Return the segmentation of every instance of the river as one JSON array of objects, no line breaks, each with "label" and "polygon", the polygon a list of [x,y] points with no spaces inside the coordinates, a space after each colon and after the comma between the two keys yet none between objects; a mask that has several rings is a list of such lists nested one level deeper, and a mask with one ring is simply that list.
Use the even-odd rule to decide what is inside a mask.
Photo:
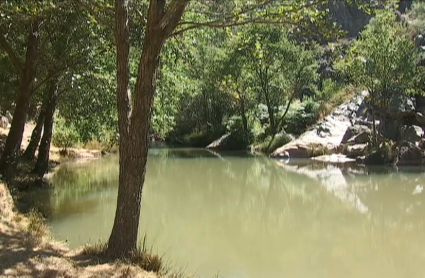
[{"label": "river", "polygon": [[[267,277],[372,277],[376,278],[405,277],[425,277],[425,191],[425,174],[419,169],[405,169],[401,172],[391,168],[368,169],[355,166],[338,167],[321,163],[301,161],[285,164],[263,157],[254,157],[238,153],[230,153],[219,155],[203,150],[177,149],[152,149],[149,156],[146,181],[143,192],[140,237],[146,236],[146,244],[153,252],[163,256],[173,267],[184,269],[186,273],[195,274],[199,277],[226,277],[230,278]],[[90,242],[106,241],[111,230],[115,211],[118,179],[118,157],[109,156],[101,159],[83,163],[62,164],[52,179],[55,188],[39,192],[35,198],[48,216],[48,222],[56,239],[67,242],[70,247],[74,248]]]}]

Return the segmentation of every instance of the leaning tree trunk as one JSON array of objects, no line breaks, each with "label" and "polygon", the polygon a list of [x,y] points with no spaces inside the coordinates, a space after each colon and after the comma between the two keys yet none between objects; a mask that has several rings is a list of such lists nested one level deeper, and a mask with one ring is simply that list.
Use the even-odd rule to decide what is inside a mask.
[{"label": "leaning tree trunk", "polygon": [[37,161],[35,166],[34,171],[39,177],[43,177],[48,169],[49,155],[52,136],[53,125],[54,121],[54,113],[56,109],[57,101],[58,88],[57,84],[57,80],[51,79],[49,86],[49,90],[47,98],[47,103],[45,108],[45,112],[44,129],[39,148],[38,153]]},{"label": "leaning tree trunk", "polygon": [[107,253],[113,257],[128,257],[136,250],[142,192],[145,176],[148,148],[148,137],[151,111],[156,82],[156,76],[162,47],[165,40],[175,28],[184,11],[187,1],[173,1],[166,12],[166,0],[151,0],[149,6],[145,36],[142,53],[139,64],[138,73],[135,89],[133,103],[130,99],[129,92],[129,37],[128,14],[128,0],[115,0],[115,7],[117,58],[117,86],[120,140],[119,155],[119,185],[116,212],[112,231],[108,243]]},{"label": "leaning tree trunk", "polygon": [[35,72],[38,47],[38,35],[39,23],[36,21],[31,24],[28,36],[25,65],[19,75],[19,82],[18,95],[11,125],[4,149],[2,157],[0,161],[0,171],[5,172],[8,164],[14,161],[18,155],[20,150],[25,124],[31,97],[33,92],[32,87],[35,76]]},{"label": "leaning tree trunk", "polygon": [[24,153],[23,152],[23,157],[24,157],[29,160],[34,160],[36,151],[39,145],[43,129],[44,122],[45,118],[45,109],[44,105],[43,105],[39,113],[37,120],[36,125],[33,130],[32,133],[30,141]]}]

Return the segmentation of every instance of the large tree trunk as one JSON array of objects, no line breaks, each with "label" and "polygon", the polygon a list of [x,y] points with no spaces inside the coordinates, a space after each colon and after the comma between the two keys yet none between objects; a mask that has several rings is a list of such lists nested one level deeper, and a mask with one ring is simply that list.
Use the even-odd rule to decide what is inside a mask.
[{"label": "large tree trunk", "polygon": [[35,166],[34,171],[39,177],[43,177],[48,169],[49,155],[52,136],[53,125],[54,121],[54,113],[56,109],[57,101],[58,89],[57,80],[51,79],[49,86],[49,90],[47,98],[47,103],[45,108],[45,112],[44,129],[39,148],[38,153],[37,161]]},{"label": "large tree trunk", "polygon": [[39,113],[37,120],[36,125],[33,130],[32,133],[30,141],[23,155],[26,159],[30,160],[34,160],[36,151],[39,145],[43,129],[44,122],[45,118],[45,105],[43,105]]},{"label": "large tree trunk", "polygon": [[128,0],[115,0],[115,7],[117,58],[117,83],[120,142],[119,153],[119,185],[116,212],[112,231],[108,243],[108,254],[113,257],[128,257],[136,250],[142,192],[145,175],[148,150],[148,139],[151,111],[156,82],[156,76],[162,47],[165,40],[175,28],[184,11],[187,1],[173,1],[166,12],[165,8],[166,0],[151,0],[149,6],[146,30],[135,89],[133,103],[130,99],[129,92],[129,37],[128,14]]},{"label": "large tree trunk", "polygon": [[0,168],[3,173],[6,169],[8,164],[12,162],[18,155],[20,150],[26,119],[31,97],[33,92],[32,87],[35,76],[35,71],[37,58],[38,46],[39,41],[38,36],[39,22],[36,21],[31,24],[28,36],[25,63],[24,67],[19,74],[19,82],[18,95],[10,130],[6,141],[3,154],[0,163]]}]

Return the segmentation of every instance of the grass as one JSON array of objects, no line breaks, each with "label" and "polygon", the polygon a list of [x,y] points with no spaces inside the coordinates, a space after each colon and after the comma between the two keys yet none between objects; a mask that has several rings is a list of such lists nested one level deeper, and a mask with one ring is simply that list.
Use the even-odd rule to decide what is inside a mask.
[{"label": "grass", "polygon": [[[168,272],[164,266],[163,261],[161,256],[155,255],[150,252],[147,252],[145,242],[146,244],[146,237],[144,237],[143,242],[128,258],[118,259],[118,260],[114,258],[114,262],[129,264],[135,265],[149,272],[154,272],[160,274]],[[98,258],[100,262],[101,261],[106,260],[106,261],[111,260],[107,253],[107,243],[96,243],[98,244],[86,245],[80,254],[84,255],[93,256]]]},{"label": "grass", "polygon": [[42,238],[48,235],[48,228],[45,223],[45,219],[39,211],[35,209],[31,209],[31,210],[27,215],[28,222],[27,231],[32,237],[32,239],[39,243],[40,241],[41,243]]},{"label": "grass", "polygon": [[335,108],[351,99],[359,90],[358,87],[352,85],[348,85],[340,89],[335,89],[335,92],[331,94],[331,96],[326,101],[322,101],[319,107],[319,113],[318,111],[319,116],[317,121],[319,121],[323,119],[328,115],[333,112]]},{"label": "grass", "polygon": [[318,144],[310,144],[311,152],[310,156],[313,157],[324,155],[329,155],[335,153],[335,151],[325,146]]},{"label": "grass", "polygon": [[292,141],[293,139],[291,135],[287,134],[278,134],[273,138],[269,136],[262,142],[255,146],[254,149],[262,153],[269,154],[273,152],[278,148]]},{"label": "grass", "polygon": [[107,152],[111,153],[115,153],[118,152],[118,145],[114,143],[105,142],[103,141],[91,140],[87,142],[86,142],[83,147],[84,149],[93,150],[98,150]]}]

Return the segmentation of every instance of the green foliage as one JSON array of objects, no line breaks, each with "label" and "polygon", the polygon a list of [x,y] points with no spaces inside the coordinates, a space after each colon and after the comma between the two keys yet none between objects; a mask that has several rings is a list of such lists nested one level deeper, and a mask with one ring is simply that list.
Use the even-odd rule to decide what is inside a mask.
[{"label": "green foliage", "polygon": [[272,136],[268,136],[264,141],[259,144],[255,146],[255,149],[260,152],[268,154],[272,153],[277,149],[285,145],[293,140],[293,136],[290,135],[285,133],[279,133],[274,136],[274,139]]},{"label": "green foliage", "polygon": [[243,123],[241,117],[237,116],[232,116],[227,122],[226,126],[227,130],[227,131],[231,133],[231,137],[230,139],[233,145],[232,149],[246,149],[253,141],[254,140],[252,132],[250,130],[246,131],[244,129]]},{"label": "green foliage", "polygon": [[65,120],[61,118],[57,118],[54,125],[54,130],[52,140],[53,145],[60,148],[66,149],[75,146],[79,141],[79,135],[74,125],[67,122]]},{"label": "green foliage", "polygon": [[284,130],[288,133],[296,135],[299,135],[305,131],[309,127],[316,123],[319,117],[320,105],[317,101],[311,98],[309,98],[300,103],[290,112],[286,118],[285,123]]},{"label": "green foliage", "polygon": [[412,20],[411,21],[410,24],[420,33],[421,33],[425,32],[425,3],[422,1],[415,1],[412,5],[411,9],[408,13],[408,18]]},{"label": "green foliage", "polygon": [[353,78],[358,85],[366,87],[371,95],[372,104],[385,107],[393,95],[405,92],[412,92],[418,53],[413,43],[406,35],[406,27],[401,23],[396,21],[396,15],[388,11],[383,11],[378,13],[368,26],[363,32],[359,40],[355,42],[350,51],[350,58],[352,62],[350,69]]}]

